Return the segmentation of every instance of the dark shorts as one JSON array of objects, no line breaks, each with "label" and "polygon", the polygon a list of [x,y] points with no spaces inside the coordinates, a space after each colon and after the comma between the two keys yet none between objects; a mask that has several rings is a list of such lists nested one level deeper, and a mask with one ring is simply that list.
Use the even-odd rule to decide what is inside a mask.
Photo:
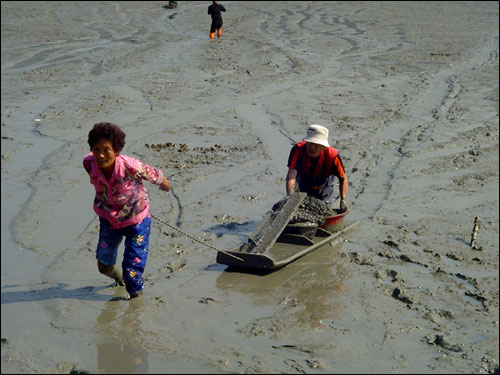
[{"label": "dark shorts", "polygon": [[122,265],[124,279],[127,291],[130,293],[136,293],[144,288],[144,281],[142,275],[144,271],[147,259],[149,248],[149,239],[151,224],[151,218],[149,214],[142,222],[124,228],[114,229],[107,220],[100,217],[100,227],[99,240],[96,251],[96,259],[107,266],[111,266],[116,264],[118,248],[125,236],[125,247]]},{"label": "dark shorts", "polygon": [[334,181],[335,177],[333,175],[329,176],[327,180],[322,188],[316,190],[311,188],[308,180],[304,179],[299,175],[297,178],[297,182],[299,186],[299,191],[305,192],[309,195],[322,200],[328,204],[332,204],[334,200]]},{"label": "dark shorts", "polygon": [[214,32],[218,29],[222,28],[223,22],[222,20],[218,21],[212,21],[210,28],[210,33]]}]

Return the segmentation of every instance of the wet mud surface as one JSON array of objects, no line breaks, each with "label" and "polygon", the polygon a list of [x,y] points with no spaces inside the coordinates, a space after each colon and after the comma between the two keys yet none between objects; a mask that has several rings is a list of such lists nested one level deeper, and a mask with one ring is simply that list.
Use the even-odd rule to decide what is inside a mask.
[{"label": "wet mud surface", "polygon": [[[155,2],[54,2],[48,7],[39,2],[2,2],[1,153],[2,218],[1,373],[482,373],[498,373],[499,233],[498,2],[226,2],[223,37],[209,42],[206,2],[182,2],[172,11]],[[126,292],[98,273],[94,256],[99,222],[92,210],[93,190],[82,166],[89,128],[97,121],[114,121],[128,134],[123,152],[162,169],[173,183],[168,194],[148,184],[152,214],[219,249],[230,250],[247,241],[265,213],[284,196],[287,156],[293,143],[301,140],[309,123],[318,123],[330,128],[330,143],[339,150],[350,181],[346,224],[360,220],[359,228],[333,246],[327,245],[274,272],[247,272],[215,263],[216,252],[153,220],[144,296],[128,301]],[[476,216],[480,219],[473,247],[471,241]]]}]

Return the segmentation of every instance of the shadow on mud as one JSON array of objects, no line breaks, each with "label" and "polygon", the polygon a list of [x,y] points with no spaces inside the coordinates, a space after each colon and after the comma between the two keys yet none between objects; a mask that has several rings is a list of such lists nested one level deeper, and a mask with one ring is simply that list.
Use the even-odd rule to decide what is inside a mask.
[{"label": "shadow on mud", "polygon": [[[78,299],[96,301],[109,301],[109,295],[96,294],[97,291],[108,288],[112,285],[101,286],[97,287],[91,286],[69,289],[69,284],[65,283],[56,283],[55,285],[44,287],[45,283],[39,283],[41,284],[21,285],[13,285],[3,286],[1,289],[1,304],[4,304],[20,302],[26,302],[41,301],[59,298],[68,299]],[[25,287],[36,288],[40,288],[35,290],[28,290],[6,291],[6,289],[13,288],[27,288]]]},{"label": "shadow on mud", "polygon": [[205,232],[213,233],[220,237],[227,234],[237,236],[240,241],[245,242],[247,241],[249,235],[254,231],[258,224],[258,222],[254,221],[248,221],[243,223],[231,222],[219,224],[210,227],[205,230]]}]

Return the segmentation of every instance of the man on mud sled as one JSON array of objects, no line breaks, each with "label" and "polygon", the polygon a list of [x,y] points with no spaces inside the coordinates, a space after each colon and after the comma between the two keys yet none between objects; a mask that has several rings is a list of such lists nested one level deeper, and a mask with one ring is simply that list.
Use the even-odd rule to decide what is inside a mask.
[{"label": "man on mud sled", "polygon": [[339,181],[340,202],[339,206],[340,212],[344,212],[348,210],[346,199],[348,192],[348,181],[339,152],[328,144],[328,129],[319,125],[310,125],[307,130],[306,136],[303,141],[294,145],[291,150],[288,161],[288,172],[286,178],[286,191],[288,196],[297,190],[331,205],[334,197],[334,178],[337,177]]},{"label": "man on mud sled", "polygon": [[[286,179],[286,196],[274,204],[271,210],[267,212],[255,230],[248,238],[248,242],[228,252],[218,252],[217,263],[233,266],[253,268],[272,269],[281,267],[325,244],[334,240],[356,227],[360,222],[354,222],[344,229],[343,218],[348,212],[346,201],[348,182],[339,152],[328,144],[328,129],[319,125],[309,125],[305,139],[292,147],[288,161],[288,171]],[[334,209],[332,203],[334,199],[334,177],[339,178],[340,202],[340,209]]]}]

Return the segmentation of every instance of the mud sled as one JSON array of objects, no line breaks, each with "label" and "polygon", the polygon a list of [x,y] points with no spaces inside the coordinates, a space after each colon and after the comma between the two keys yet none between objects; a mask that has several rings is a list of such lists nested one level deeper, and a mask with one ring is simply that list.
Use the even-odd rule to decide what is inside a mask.
[{"label": "mud sled", "polygon": [[337,209],[334,215],[324,217],[324,224],[320,226],[312,222],[306,222],[290,223],[290,219],[296,210],[306,197],[306,193],[297,192],[289,196],[283,205],[267,212],[255,231],[248,237],[248,242],[230,251],[218,252],[216,260],[218,264],[224,264],[229,266],[259,269],[274,269],[282,267],[307,254],[329,242],[337,240],[358,226],[360,222],[355,222],[344,228],[344,218],[350,211],[340,213]]}]

